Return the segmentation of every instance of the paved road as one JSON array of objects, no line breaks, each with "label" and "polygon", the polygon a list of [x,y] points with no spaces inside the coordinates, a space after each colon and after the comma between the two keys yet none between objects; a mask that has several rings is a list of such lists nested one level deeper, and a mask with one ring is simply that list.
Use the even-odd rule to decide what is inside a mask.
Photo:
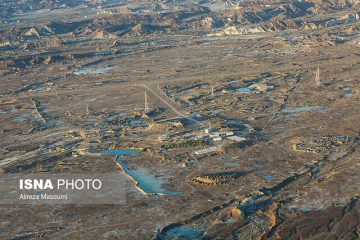
[{"label": "paved road", "polygon": [[[202,126],[206,126],[203,123],[188,116],[187,116],[183,113],[178,110],[173,106],[171,101],[163,94],[161,92],[161,95],[148,86],[144,84],[135,84],[134,86],[142,87],[149,91],[150,92],[165,104],[176,114],[181,117],[184,118],[188,119]],[[161,96],[162,95],[164,96]]]},{"label": "paved road", "polygon": [[[202,127],[206,126],[201,122],[191,117],[186,115],[175,108],[173,104],[175,104],[165,95],[164,95],[160,89],[157,89],[156,91],[147,85],[143,84],[128,84],[126,85],[115,85],[111,87],[122,87],[120,88],[129,87],[141,87],[147,90],[151,93],[171,109],[174,113],[180,117],[188,119],[202,126]],[[8,97],[4,97],[2,98],[3,100],[22,99],[45,96],[52,96],[57,92],[55,91],[48,91],[46,92],[36,92],[28,93],[23,95]],[[89,91],[89,88],[81,88],[77,89],[70,89],[58,90],[57,93],[78,93],[81,91]],[[101,86],[100,88],[106,88],[110,86],[108,86]],[[99,91],[99,87],[97,87],[98,89]]]}]

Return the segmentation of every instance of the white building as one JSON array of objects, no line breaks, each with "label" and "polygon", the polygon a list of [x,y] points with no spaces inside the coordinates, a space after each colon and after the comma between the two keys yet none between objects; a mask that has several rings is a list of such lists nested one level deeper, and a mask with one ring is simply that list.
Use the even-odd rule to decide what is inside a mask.
[{"label": "white building", "polygon": [[214,137],[213,140],[214,141],[221,141],[222,139],[222,137],[220,136],[216,136],[218,137]]},{"label": "white building", "polygon": [[216,137],[220,137],[218,136],[222,137],[235,135],[234,134],[234,132],[232,131],[229,131],[225,132],[215,132],[208,135],[213,138]]},{"label": "white building", "polygon": [[210,134],[208,133],[212,132],[213,129],[211,128],[207,128],[204,130],[206,134]]},{"label": "white building", "polygon": [[238,142],[241,142],[246,141],[246,138],[237,136],[229,136],[231,137],[227,137],[227,139]]}]

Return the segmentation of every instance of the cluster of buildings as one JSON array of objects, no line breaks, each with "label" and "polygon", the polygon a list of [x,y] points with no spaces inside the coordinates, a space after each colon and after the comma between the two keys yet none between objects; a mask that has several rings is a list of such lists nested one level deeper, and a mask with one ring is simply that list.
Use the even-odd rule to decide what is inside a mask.
[{"label": "cluster of buildings", "polygon": [[205,133],[215,142],[221,141],[226,139],[229,140],[238,142],[245,141],[246,139],[246,138],[234,135],[234,131],[212,131],[215,129],[208,128],[206,130],[205,128]]}]

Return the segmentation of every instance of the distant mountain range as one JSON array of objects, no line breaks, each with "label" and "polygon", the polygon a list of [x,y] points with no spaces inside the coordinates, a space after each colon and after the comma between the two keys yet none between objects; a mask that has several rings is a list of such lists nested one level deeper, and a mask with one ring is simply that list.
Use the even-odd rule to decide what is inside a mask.
[{"label": "distant mountain range", "polygon": [[[13,50],[29,50],[41,48],[52,48],[81,41],[98,41],[109,40],[108,47],[121,47],[121,39],[137,38],[149,35],[158,35],[181,32],[202,36],[223,36],[269,32],[279,32],[289,30],[296,30],[317,29],[342,25],[348,33],[353,35],[359,31],[360,27],[356,22],[360,22],[360,5],[359,0],[339,1],[335,0],[323,1],[281,1],[277,0],[255,1],[226,1],[222,0],[182,1],[171,0],[161,1],[157,0],[137,1],[120,1],[100,0],[60,0],[55,2],[47,0],[18,1],[0,0],[0,10],[7,13],[0,20],[9,24],[0,25],[0,51]],[[56,20],[43,17],[44,21],[34,24],[27,21],[28,14],[35,18],[44,14],[33,9],[61,7],[70,10],[72,15]],[[323,37],[330,45],[339,40]],[[46,14],[54,14],[48,10],[44,10]]]}]

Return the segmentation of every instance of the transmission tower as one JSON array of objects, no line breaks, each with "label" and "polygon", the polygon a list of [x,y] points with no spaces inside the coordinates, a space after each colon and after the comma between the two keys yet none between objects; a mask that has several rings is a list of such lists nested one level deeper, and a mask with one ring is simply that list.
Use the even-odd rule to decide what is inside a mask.
[{"label": "transmission tower", "polygon": [[90,115],[89,114],[89,107],[87,103],[85,103],[86,111],[86,116]]},{"label": "transmission tower", "polygon": [[320,87],[321,86],[320,75],[320,68],[317,68],[315,79],[315,83],[317,87]]},{"label": "transmission tower", "polygon": [[145,113],[149,112],[149,108],[147,98],[147,93],[145,90],[145,98],[144,111]]}]

